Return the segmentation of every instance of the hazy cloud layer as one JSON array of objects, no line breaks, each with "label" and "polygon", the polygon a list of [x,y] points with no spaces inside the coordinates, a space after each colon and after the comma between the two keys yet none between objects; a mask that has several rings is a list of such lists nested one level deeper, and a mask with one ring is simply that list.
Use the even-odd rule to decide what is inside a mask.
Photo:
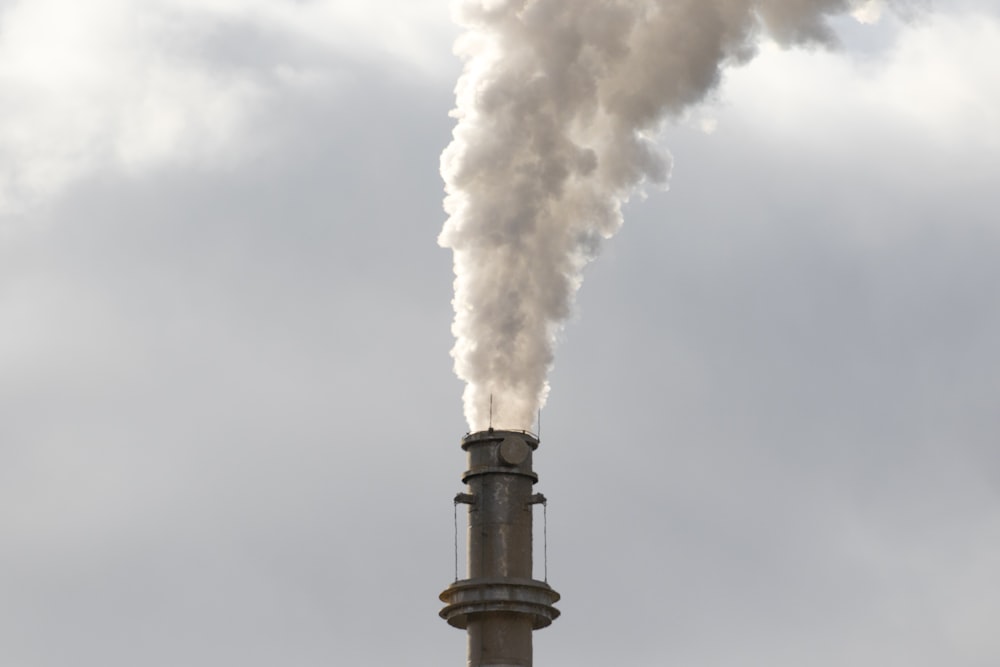
[{"label": "hazy cloud layer", "polygon": [[164,165],[181,164],[191,168],[232,166],[233,162],[258,159],[261,146],[274,136],[271,128],[261,125],[259,116],[282,98],[306,90],[334,90],[353,74],[351,59],[392,61],[408,69],[427,70],[435,64],[424,40],[436,31],[446,40],[450,31],[425,29],[427,3],[416,3],[380,13],[368,2],[365,12],[341,2],[250,2],[159,0],[137,3],[120,0],[96,0],[85,6],[63,0],[41,0],[0,6],[0,94],[4,95],[0,111],[0,212],[10,217],[95,171],[114,170],[130,174]]}]

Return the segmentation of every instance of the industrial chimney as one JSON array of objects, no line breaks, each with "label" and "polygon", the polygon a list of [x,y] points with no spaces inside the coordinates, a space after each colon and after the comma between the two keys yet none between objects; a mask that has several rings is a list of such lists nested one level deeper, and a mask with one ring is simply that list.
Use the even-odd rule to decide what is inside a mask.
[{"label": "industrial chimney", "polygon": [[549,626],[560,613],[553,605],[560,597],[548,584],[533,578],[532,561],[532,534],[533,505],[546,502],[544,496],[532,492],[537,476],[532,469],[532,457],[539,444],[538,437],[523,431],[496,430],[491,429],[466,435],[461,446],[468,454],[468,469],[462,476],[468,492],[456,495],[455,502],[468,504],[468,571],[466,579],[457,580],[439,596],[446,605],[439,614],[452,626],[468,631],[468,667],[532,667],[532,631]]}]

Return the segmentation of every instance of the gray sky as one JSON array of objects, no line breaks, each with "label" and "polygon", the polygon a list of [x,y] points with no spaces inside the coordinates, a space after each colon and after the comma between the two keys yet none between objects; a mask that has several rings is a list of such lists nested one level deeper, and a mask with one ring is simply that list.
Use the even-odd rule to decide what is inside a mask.
[{"label": "gray sky", "polygon": [[[465,637],[439,620],[437,595],[453,578],[452,496],[461,488],[462,387],[451,371],[451,256],[435,244],[444,216],[437,156],[450,139],[455,29],[444,2],[32,0],[0,3],[0,664],[12,667],[464,665]],[[591,267],[557,355],[536,463],[549,504],[549,582],[563,594],[563,617],[536,637],[536,665],[993,667],[1000,662],[1000,448],[1000,296],[999,174],[1000,170],[1000,10],[989,0],[965,0],[868,25],[838,19],[840,51],[783,51],[764,43],[756,61],[728,73],[713,99],[663,129],[674,163],[669,189],[629,203],[625,226]]]}]

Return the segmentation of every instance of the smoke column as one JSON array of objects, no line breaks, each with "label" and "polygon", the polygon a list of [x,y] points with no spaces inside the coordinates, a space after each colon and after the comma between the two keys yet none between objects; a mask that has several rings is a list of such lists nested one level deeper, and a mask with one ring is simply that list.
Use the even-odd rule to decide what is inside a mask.
[{"label": "smoke column", "polygon": [[492,396],[492,425],[499,428],[530,428],[547,395],[555,342],[582,281],[582,270],[622,223],[621,207],[643,184],[665,185],[670,169],[669,157],[654,141],[662,122],[701,100],[717,85],[724,67],[749,61],[762,32],[784,45],[832,42],[828,17],[869,3],[858,0],[464,0],[454,6],[455,19],[466,29],[454,48],[465,64],[456,88],[454,139],[441,156],[441,169],[446,185],[445,209],[449,216],[438,242],[455,253],[454,371],[467,383],[464,395],[465,415],[473,432],[489,426]]}]

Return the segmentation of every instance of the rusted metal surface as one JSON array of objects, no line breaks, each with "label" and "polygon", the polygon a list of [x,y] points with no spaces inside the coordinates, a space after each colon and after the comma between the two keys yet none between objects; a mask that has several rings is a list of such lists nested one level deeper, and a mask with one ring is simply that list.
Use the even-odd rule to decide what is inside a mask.
[{"label": "rusted metal surface", "polygon": [[457,495],[455,500],[469,506],[467,578],[455,582],[439,596],[446,605],[439,614],[453,626],[467,630],[469,644],[468,667],[532,667],[532,631],[548,626],[560,613],[553,605],[561,597],[546,583],[532,578],[532,505],[545,502],[544,495],[531,493],[537,477],[532,468],[533,454],[539,443],[535,436],[527,432],[491,430],[468,434],[463,440],[462,447],[468,454],[468,469],[462,477],[468,492]]}]

